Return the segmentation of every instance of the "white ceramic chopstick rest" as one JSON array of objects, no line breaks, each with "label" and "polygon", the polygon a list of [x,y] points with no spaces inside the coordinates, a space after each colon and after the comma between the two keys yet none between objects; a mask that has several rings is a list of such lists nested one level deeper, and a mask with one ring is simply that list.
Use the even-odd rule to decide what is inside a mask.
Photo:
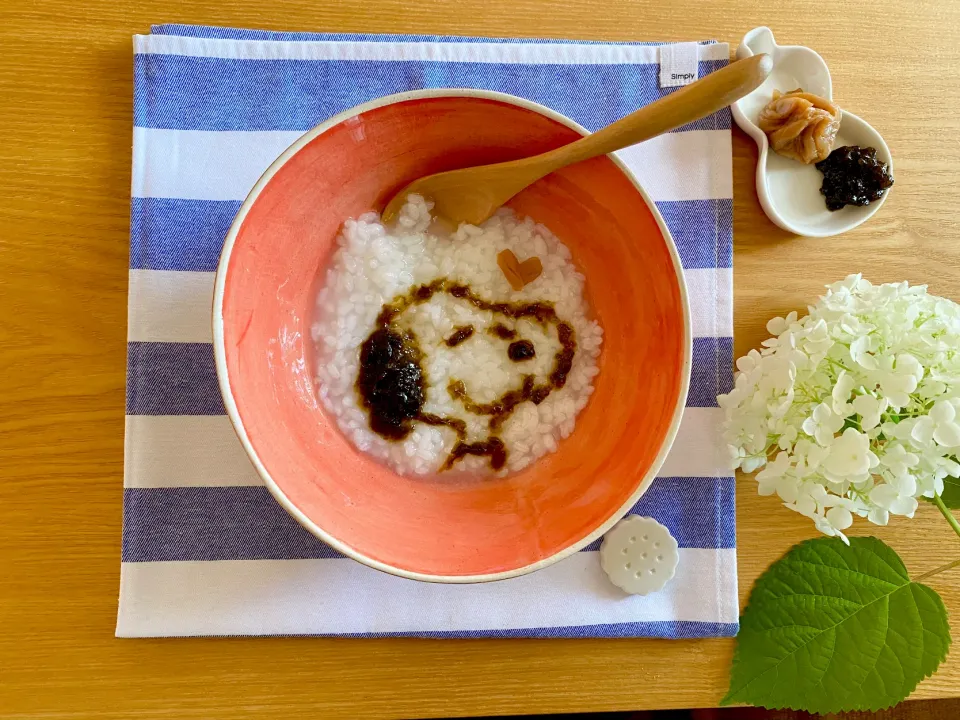
[{"label": "white ceramic chopstick rest", "polygon": [[613,584],[630,594],[646,595],[660,590],[673,578],[679,561],[678,543],[666,527],[652,518],[631,514],[619,522],[604,537],[600,550],[601,565]]}]

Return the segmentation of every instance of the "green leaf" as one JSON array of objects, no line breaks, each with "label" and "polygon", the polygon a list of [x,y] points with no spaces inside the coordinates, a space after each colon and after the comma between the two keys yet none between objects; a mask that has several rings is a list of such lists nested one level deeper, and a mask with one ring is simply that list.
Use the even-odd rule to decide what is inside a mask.
[{"label": "green leaf", "polygon": [[960,478],[947,476],[944,480],[944,489],[940,496],[946,506],[951,509],[960,509]]},{"label": "green leaf", "polygon": [[814,713],[831,713],[852,710],[875,711],[895,704],[907,697],[921,680],[934,672],[946,655],[951,640],[945,607],[938,594],[927,586],[910,581],[904,564],[891,548],[876,538],[851,538],[849,547],[837,538],[821,538],[797,544],[758,579],[742,616],[728,692],[721,704],[748,703],[772,709],[786,708]]}]

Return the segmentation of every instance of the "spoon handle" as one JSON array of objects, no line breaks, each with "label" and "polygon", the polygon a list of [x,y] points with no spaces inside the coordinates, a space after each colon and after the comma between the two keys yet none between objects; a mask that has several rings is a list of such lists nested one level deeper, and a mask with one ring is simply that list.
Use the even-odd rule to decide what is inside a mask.
[{"label": "spoon handle", "polygon": [[709,115],[729,105],[755,89],[766,79],[773,67],[772,59],[767,54],[759,54],[735,62],[636,111],[582,139],[540,156],[540,160],[551,167],[549,171],[633,145]]}]

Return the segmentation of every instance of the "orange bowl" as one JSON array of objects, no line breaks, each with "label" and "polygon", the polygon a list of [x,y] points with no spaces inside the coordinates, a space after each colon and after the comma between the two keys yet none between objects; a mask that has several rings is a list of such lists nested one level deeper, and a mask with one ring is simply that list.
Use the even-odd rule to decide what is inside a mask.
[{"label": "orange bowl", "polygon": [[213,313],[215,360],[226,409],[247,452],[275,498],[309,530],[341,552],[378,569],[418,580],[472,582],[507,578],[542,568],[591,543],[628,511],[653,480],[676,434],[686,397],[692,356],[689,312],[679,256],[662,218],[630,172],[614,157],[597,158],[553,173],[511,200],[510,207],[546,225],[572,250],[574,261],[587,278],[587,298],[605,333],[595,390],[569,439],[521,472],[504,478],[402,477],[354,447],[317,400],[310,335],[319,277],[334,250],[342,221],[383,206],[393,193],[415,178],[438,171],[513,159],[545,151],[587,134],[581,126],[542,106],[504,94],[469,90],[435,90],[392,95],[341,113],[303,136],[268,169],[243,204],[227,236],[217,274]]}]

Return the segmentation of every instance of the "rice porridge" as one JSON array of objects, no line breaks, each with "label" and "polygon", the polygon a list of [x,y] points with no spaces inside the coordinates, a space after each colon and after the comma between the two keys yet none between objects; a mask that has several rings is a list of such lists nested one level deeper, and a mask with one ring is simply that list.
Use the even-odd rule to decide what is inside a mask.
[{"label": "rice porridge", "polygon": [[431,204],[414,195],[408,198],[395,227],[385,228],[373,212],[345,222],[320,292],[312,334],[317,350],[316,378],[322,403],[335,417],[342,432],[359,448],[404,474],[471,472],[503,474],[521,469],[558,446],[573,431],[577,413],[587,404],[598,368],[603,329],[591,318],[583,292],[585,279],[572,263],[570,251],[545,227],[504,208],[480,226],[463,224],[453,233],[438,230],[430,215]]}]

